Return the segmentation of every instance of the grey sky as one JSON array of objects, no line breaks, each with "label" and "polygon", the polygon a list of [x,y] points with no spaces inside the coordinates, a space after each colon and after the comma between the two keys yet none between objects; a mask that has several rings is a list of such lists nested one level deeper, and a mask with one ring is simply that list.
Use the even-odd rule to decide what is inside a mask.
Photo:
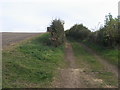
[{"label": "grey sky", "polygon": [[69,29],[72,26],[77,23],[79,24],[81,23],[90,29],[98,29],[100,25],[102,25],[104,24],[105,14],[106,16],[109,12],[110,13],[114,16],[112,17],[117,17],[118,13],[118,1],[120,0],[0,0],[0,13],[1,11],[0,18],[0,32],[42,32],[46,31],[46,27],[50,25],[52,19],[59,18],[65,21],[65,26],[64,24],[65,29]]}]

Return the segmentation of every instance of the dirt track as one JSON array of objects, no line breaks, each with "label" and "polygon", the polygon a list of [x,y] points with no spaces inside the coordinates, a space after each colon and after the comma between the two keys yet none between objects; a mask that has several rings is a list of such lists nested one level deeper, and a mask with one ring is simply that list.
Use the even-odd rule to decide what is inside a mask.
[{"label": "dirt track", "polygon": [[[76,59],[73,52],[72,45],[70,43],[66,43],[66,47],[65,51],[66,55],[66,59],[65,59],[68,64],[68,66],[69,67],[58,70],[60,71],[60,75],[58,79],[55,79],[54,86],[57,88],[97,88],[101,87],[108,88],[114,88],[114,86],[111,86],[105,83],[102,79],[95,77],[90,73],[85,72],[85,68],[84,67],[80,68],[76,62]],[[108,65],[107,65],[108,67],[110,66]],[[96,58],[98,58],[97,56]]]},{"label": "dirt track", "polygon": [[33,37],[34,36],[41,34],[39,33],[13,33],[3,32],[2,35],[2,47],[3,49],[6,48],[11,45],[26,39],[29,38]]}]

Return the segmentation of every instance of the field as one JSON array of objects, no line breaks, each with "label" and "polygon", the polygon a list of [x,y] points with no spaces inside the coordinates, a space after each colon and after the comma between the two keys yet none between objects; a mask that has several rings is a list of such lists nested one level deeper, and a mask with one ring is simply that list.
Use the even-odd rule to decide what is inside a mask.
[{"label": "field", "polygon": [[92,0],[88,1],[84,0],[0,0],[1,10],[2,11],[0,23],[0,33],[1,39],[0,48],[1,52],[0,69],[0,86],[2,90],[14,90],[21,89],[19,90],[34,89],[61,89],[76,89],[80,90],[89,89],[94,90],[98,89],[102,90],[107,89],[120,90],[120,81],[119,72],[120,62],[119,58],[120,50],[120,14],[117,13],[117,8],[120,9],[120,1],[118,4],[118,0],[111,0],[107,1],[99,0]]},{"label": "field", "polygon": [[5,48],[11,45],[13,45],[18,42],[24,40],[28,38],[30,38],[39,34],[41,33],[13,33],[7,32],[3,32],[2,35],[2,47]]},{"label": "field", "polygon": [[[20,39],[20,37],[18,36],[19,37],[20,41],[19,41],[13,45],[10,45],[6,44],[7,49],[3,49],[2,53],[3,69],[3,88],[114,88],[118,87],[118,73],[116,64],[111,64],[111,61],[108,61],[109,58],[103,58],[102,54],[97,54],[94,50],[96,49],[88,47],[87,44],[80,43],[73,40],[67,41],[63,45],[56,47],[54,47],[48,43],[50,35],[47,33],[45,34],[38,34],[32,35],[32,37],[28,35],[29,38],[26,38],[25,40]],[[3,46],[5,45],[4,43]],[[113,60],[115,59],[110,59]]]}]

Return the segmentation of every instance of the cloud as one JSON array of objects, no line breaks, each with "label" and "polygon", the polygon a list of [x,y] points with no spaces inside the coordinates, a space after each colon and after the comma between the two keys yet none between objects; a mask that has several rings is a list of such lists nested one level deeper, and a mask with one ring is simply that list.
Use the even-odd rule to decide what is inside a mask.
[{"label": "cloud", "polygon": [[114,17],[118,16],[117,15],[117,10],[118,0],[78,0],[1,0],[0,3],[0,12],[2,12],[2,14],[0,14],[0,31],[27,31],[25,32],[32,31],[42,31],[40,32],[46,31],[46,27],[50,25],[52,19],[59,18],[65,21],[65,29],[68,29],[73,25],[77,23],[82,23],[88,27],[89,29],[94,28],[100,21],[102,25],[103,23],[104,25],[104,19],[105,15],[111,12]]}]

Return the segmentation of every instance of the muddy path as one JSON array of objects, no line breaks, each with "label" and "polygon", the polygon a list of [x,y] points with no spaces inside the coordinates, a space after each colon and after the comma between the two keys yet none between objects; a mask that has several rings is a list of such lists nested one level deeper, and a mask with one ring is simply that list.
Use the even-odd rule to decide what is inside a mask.
[{"label": "muddy path", "polygon": [[41,34],[39,33],[13,33],[7,32],[3,32],[2,35],[2,48],[4,49],[11,45],[12,45],[26,39],[31,38],[34,36]]},{"label": "muddy path", "polygon": [[86,71],[85,73],[85,69],[84,67],[82,68],[78,67],[78,64],[76,63],[76,59],[74,55],[72,47],[70,43],[66,43],[66,47],[65,51],[66,55],[65,59],[68,64],[68,66],[69,67],[65,68],[59,70],[60,74],[60,76],[56,79],[55,79],[54,83],[54,87],[59,88],[94,88],[107,87],[105,88],[110,87],[109,85],[108,87],[107,83],[106,85],[102,79],[99,79],[95,77],[90,74],[89,75]]}]

